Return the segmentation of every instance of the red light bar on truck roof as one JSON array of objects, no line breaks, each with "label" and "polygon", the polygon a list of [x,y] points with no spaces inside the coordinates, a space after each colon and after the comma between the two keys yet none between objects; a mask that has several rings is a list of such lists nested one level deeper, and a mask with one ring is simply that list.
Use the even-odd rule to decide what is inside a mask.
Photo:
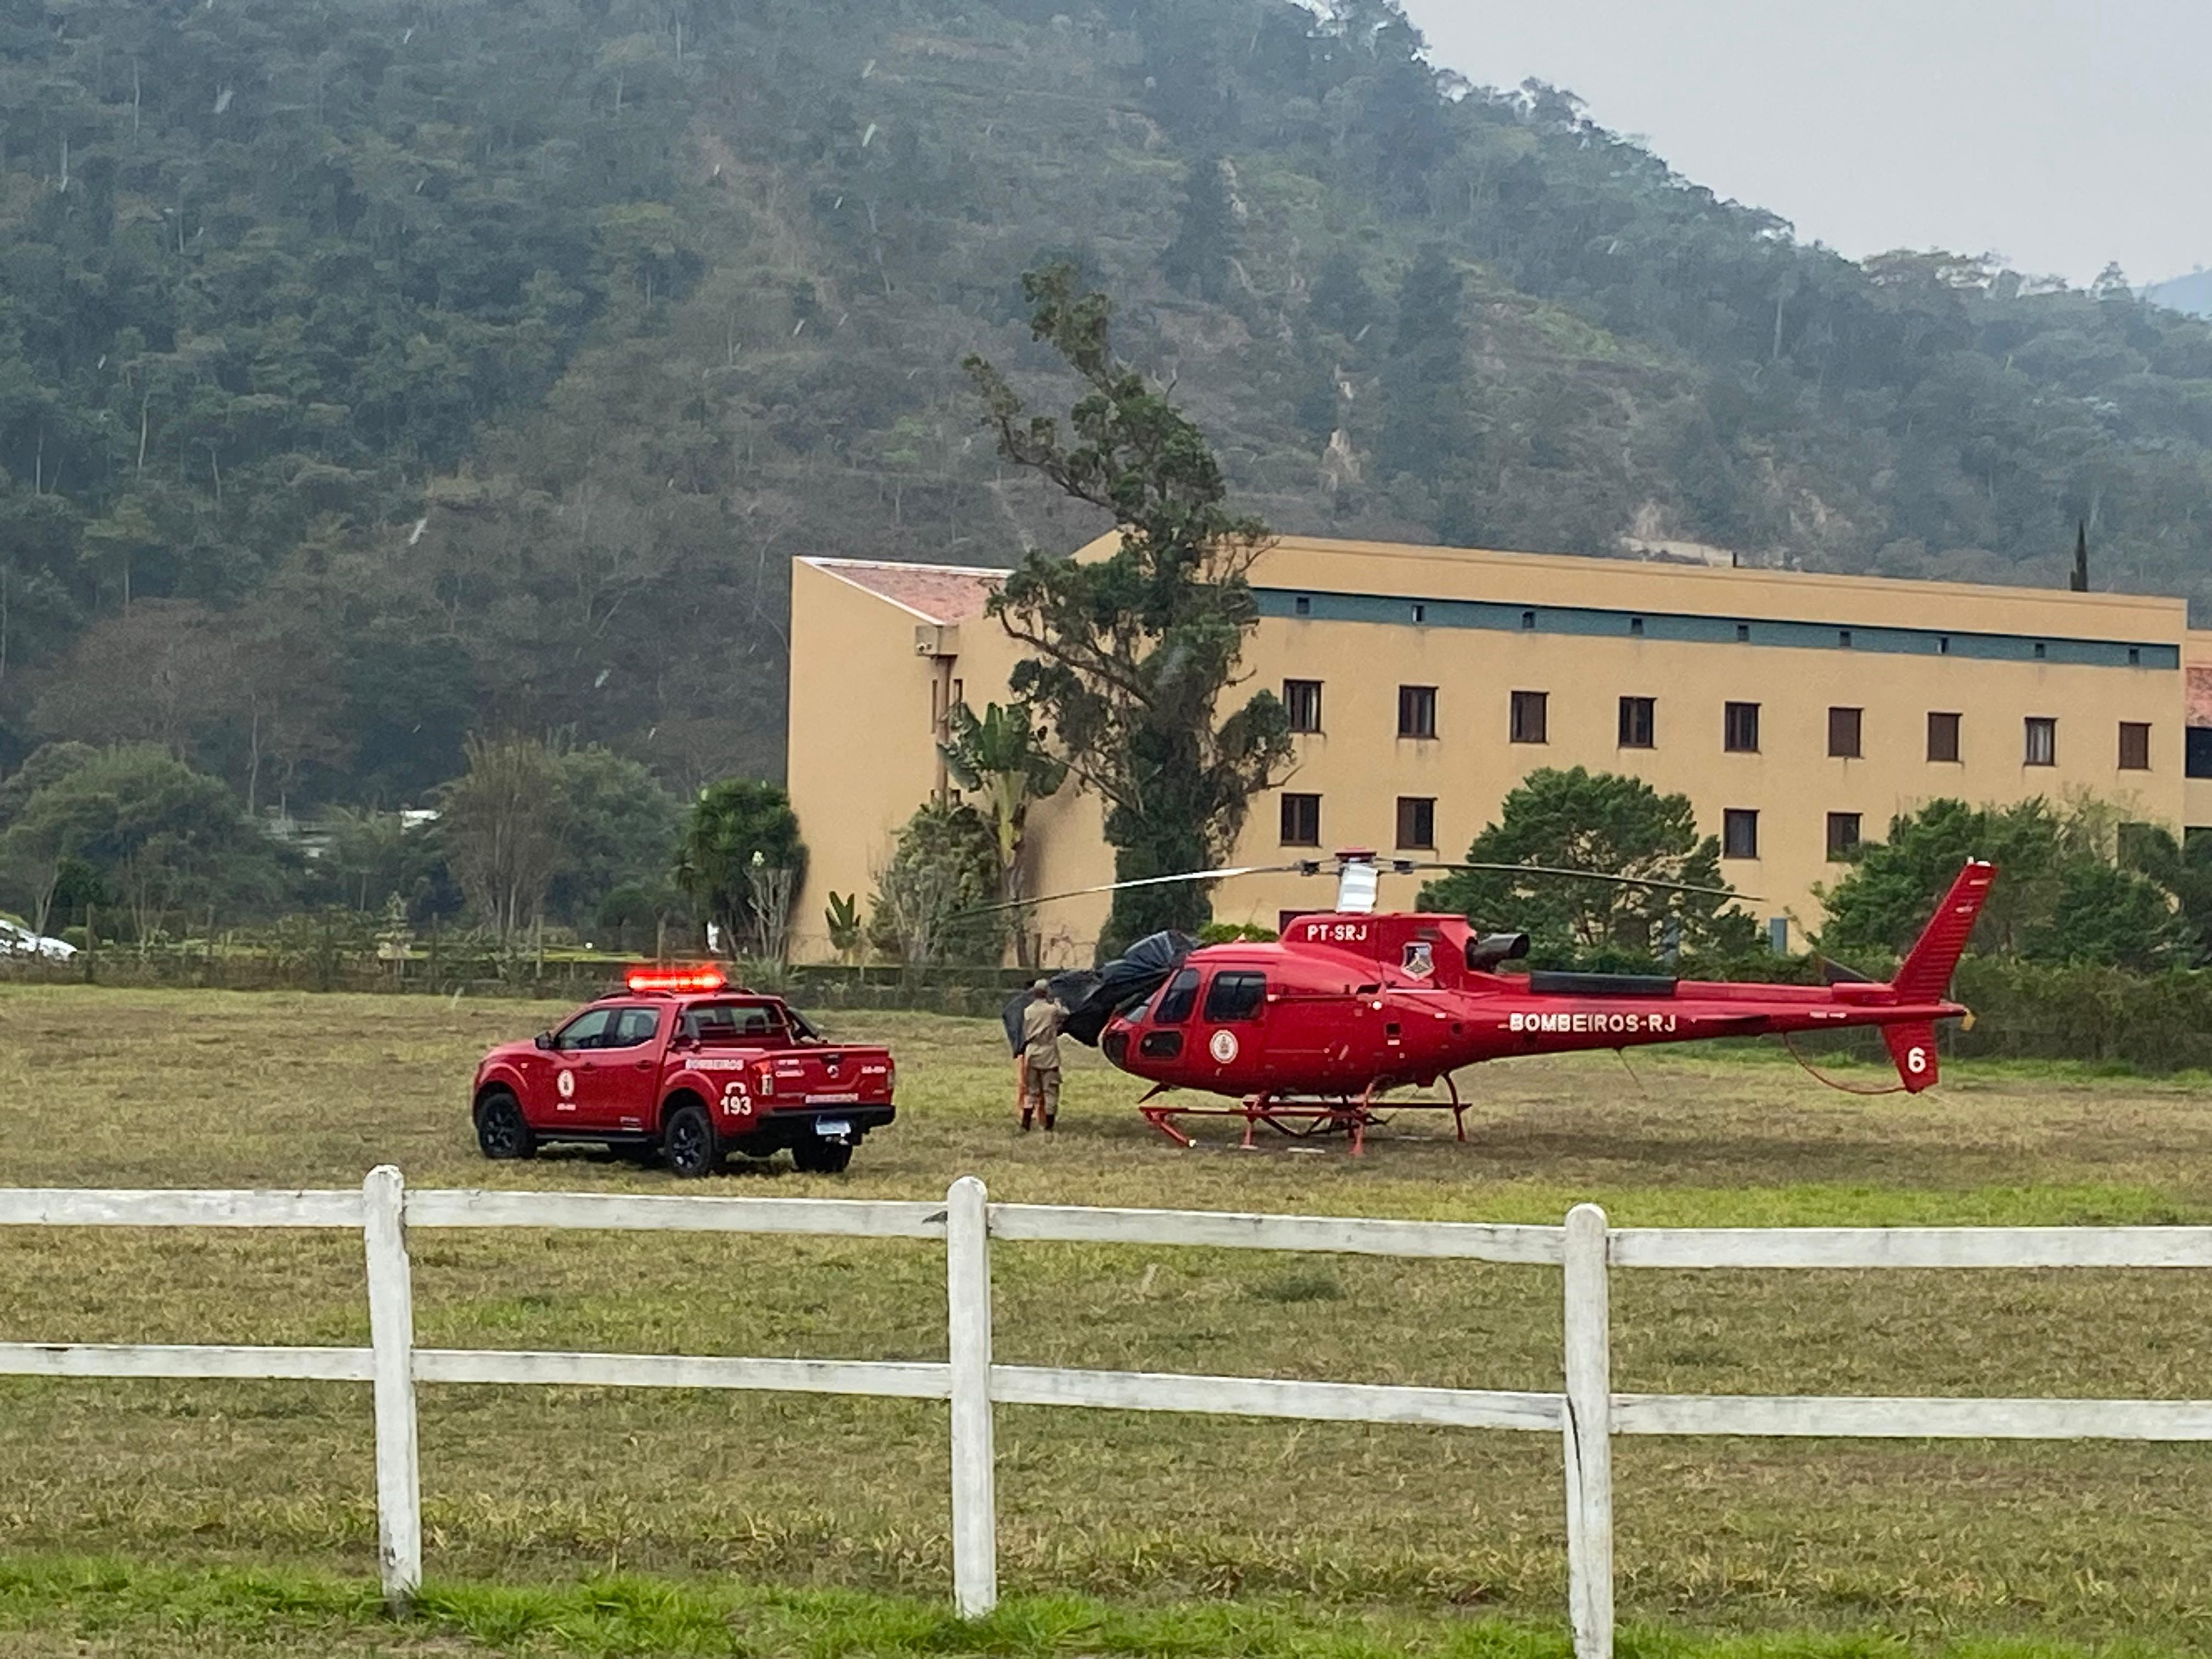
[{"label": "red light bar on truck roof", "polygon": [[681,969],[638,969],[629,971],[625,982],[633,994],[654,993],[709,993],[725,988],[728,981],[720,969],[711,966]]}]

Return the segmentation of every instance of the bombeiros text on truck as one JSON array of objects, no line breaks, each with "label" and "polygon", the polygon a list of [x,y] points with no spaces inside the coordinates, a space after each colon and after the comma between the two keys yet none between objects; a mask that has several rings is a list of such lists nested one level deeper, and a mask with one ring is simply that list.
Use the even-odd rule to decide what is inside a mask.
[{"label": "bombeiros text on truck", "polygon": [[493,1159],[527,1158],[554,1141],[597,1144],[662,1156],[673,1174],[691,1179],[714,1173],[729,1154],[763,1159],[787,1149],[800,1170],[842,1172],[866,1134],[894,1121],[895,1062],[882,1046],[830,1042],[781,999],[730,985],[718,968],[633,969],[623,983],[534,1039],[496,1047],[479,1063],[471,1090],[472,1118],[481,1151]]}]

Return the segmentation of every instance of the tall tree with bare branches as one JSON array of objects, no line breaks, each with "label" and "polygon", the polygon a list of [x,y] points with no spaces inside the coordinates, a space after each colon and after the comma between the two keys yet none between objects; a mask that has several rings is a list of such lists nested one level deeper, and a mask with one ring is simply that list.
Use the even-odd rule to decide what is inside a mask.
[{"label": "tall tree with bare branches", "polygon": [[[990,611],[1030,653],[1013,672],[1012,690],[1042,715],[1079,784],[1104,800],[1106,839],[1115,848],[1117,879],[1210,868],[1230,855],[1254,794],[1278,784],[1292,758],[1286,711],[1272,692],[1256,691],[1223,715],[1222,702],[1244,681],[1238,666],[1244,640],[1258,621],[1248,572],[1272,538],[1261,520],[1229,511],[1220,468],[1205,436],[1159,387],[1112,353],[1109,298],[1080,289],[1073,267],[1063,264],[1024,276],[1034,337],[1056,349],[1088,388],[1066,418],[1030,414],[1000,372],[976,355],[964,360],[1006,459],[1042,474],[1069,495],[1112,514],[1121,545],[1104,559],[1077,562],[1032,553],[994,596]],[[1103,949],[1167,927],[1194,930],[1211,915],[1204,885],[1175,884],[1117,893]]]}]

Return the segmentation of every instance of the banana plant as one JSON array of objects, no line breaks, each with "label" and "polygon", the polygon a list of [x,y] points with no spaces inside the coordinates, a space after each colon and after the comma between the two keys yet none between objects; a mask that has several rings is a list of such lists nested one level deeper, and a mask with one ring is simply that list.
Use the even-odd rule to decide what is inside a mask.
[{"label": "banana plant", "polygon": [[999,854],[1001,897],[1009,901],[1020,898],[1018,864],[1030,805],[1056,793],[1066,779],[1068,765],[1047,748],[1044,733],[1033,726],[1030,708],[1019,702],[1006,707],[989,702],[981,718],[963,702],[951,706],[947,719],[948,740],[939,745],[950,776],[963,791],[975,796],[994,830]]},{"label": "banana plant", "polygon": [[861,944],[863,934],[863,923],[858,907],[858,892],[842,895],[831,889],[824,915],[830,942],[842,960],[849,962],[854,959]]}]

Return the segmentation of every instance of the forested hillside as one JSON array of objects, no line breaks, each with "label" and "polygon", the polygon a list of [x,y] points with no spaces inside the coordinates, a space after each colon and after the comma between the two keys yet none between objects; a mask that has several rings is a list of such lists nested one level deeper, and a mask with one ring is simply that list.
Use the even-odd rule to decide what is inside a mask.
[{"label": "forested hillside", "polygon": [[1489,92],[1437,71],[1384,0],[1342,0],[1322,17],[1279,0],[0,0],[0,767],[44,739],[148,740],[226,778],[250,802],[398,804],[456,773],[469,732],[558,732],[642,759],[672,786],[780,766],[787,562],[802,552],[1007,562],[1025,543],[1069,546],[1096,526],[1000,473],[957,364],[978,349],[1049,399],[1048,365],[1020,328],[1019,272],[1064,255],[1119,298],[1124,338],[1208,428],[1248,505],[1285,528],[1607,553],[1629,532],[1820,567],[2055,584],[2086,519],[2096,586],[2212,595],[2212,329],[2138,301],[2118,276],[2073,292],[1942,254],[1847,263],[1683,180],[1548,88]]}]

